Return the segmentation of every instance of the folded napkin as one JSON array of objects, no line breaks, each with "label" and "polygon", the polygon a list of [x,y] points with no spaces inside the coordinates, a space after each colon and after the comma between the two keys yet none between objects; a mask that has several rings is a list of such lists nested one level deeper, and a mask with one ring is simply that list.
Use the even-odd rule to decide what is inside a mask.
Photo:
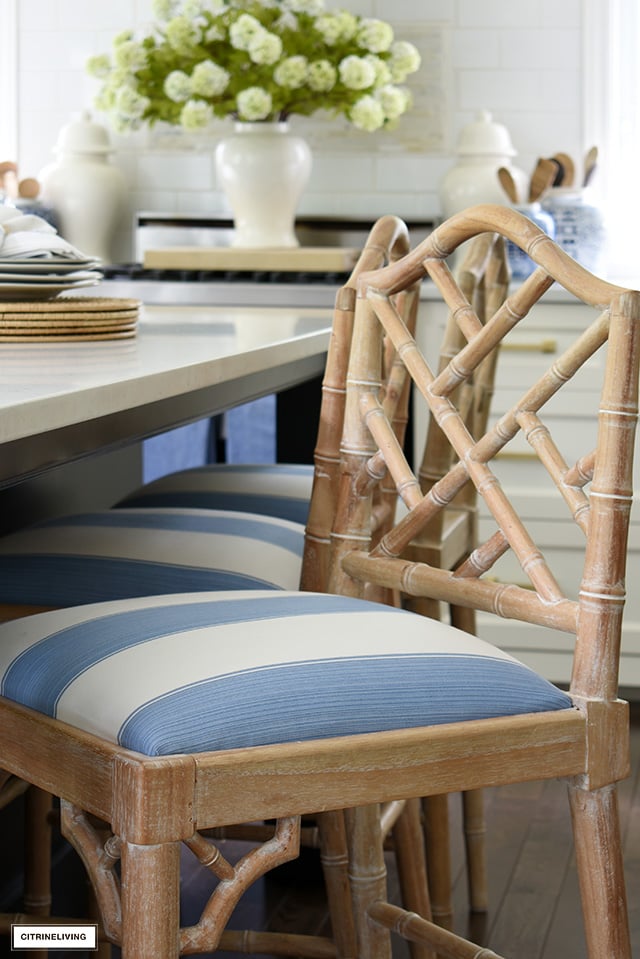
[{"label": "folded napkin", "polygon": [[26,258],[50,258],[86,261],[90,258],[58,235],[56,229],[42,218],[34,214],[23,214],[15,207],[0,205],[0,260],[12,260]]}]

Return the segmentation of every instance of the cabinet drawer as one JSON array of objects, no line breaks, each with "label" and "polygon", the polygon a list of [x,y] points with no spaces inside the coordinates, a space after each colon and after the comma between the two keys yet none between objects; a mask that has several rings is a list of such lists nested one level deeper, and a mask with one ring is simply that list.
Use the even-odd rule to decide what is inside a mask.
[{"label": "cabinet drawer", "polygon": [[[524,386],[531,384],[544,375],[554,362],[575,340],[575,332],[559,329],[548,331],[538,327],[527,329],[523,327],[515,330],[500,348],[496,372],[496,391],[503,389],[517,389],[520,393]],[[575,392],[594,393],[594,384],[599,384],[602,378],[604,355],[600,352],[593,355],[563,388],[562,393],[566,395]]]}]

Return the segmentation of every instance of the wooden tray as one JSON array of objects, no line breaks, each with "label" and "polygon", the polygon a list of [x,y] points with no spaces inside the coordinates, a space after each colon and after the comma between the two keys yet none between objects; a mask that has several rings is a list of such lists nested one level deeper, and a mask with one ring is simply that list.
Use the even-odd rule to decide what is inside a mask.
[{"label": "wooden tray", "polygon": [[353,268],[360,251],[354,248],[340,247],[310,247],[253,249],[218,247],[173,247],[146,250],[144,254],[144,267],[162,269],[187,269],[218,270],[304,272],[348,272]]}]

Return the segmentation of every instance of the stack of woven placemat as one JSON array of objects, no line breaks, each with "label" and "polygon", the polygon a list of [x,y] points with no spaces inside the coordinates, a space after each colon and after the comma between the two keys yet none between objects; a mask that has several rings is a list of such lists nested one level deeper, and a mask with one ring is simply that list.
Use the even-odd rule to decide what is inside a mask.
[{"label": "stack of woven placemat", "polygon": [[0,302],[0,342],[39,342],[52,341],[65,342],[130,338],[135,335],[140,305],[140,301],[134,298],[75,297],[59,298],[38,302]]}]

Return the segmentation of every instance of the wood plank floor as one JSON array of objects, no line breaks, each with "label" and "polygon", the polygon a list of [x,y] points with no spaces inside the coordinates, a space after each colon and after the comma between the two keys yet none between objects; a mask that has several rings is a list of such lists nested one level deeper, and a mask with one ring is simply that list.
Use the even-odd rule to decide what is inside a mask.
[{"label": "wood plank floor", "polygon": [[[454,898],[456,931],[468,935],[502,955],[522,959],[584,959],[585,954],[566,792],[562,783],[552,782],[502,787],[485,792],[490,903],[487,915],[468,916],[459,796],[451,796],[452,841],[455,879]],[[301,860],[286,866],[260,882],[248,893],[233,919],[232,927],[282,930],[327,935],[329,927],[316,853],[306,852]],[[620,786],[620,802],[634,955],[640,956],[640,704],[632,706],[632,776]],[[185,852],[182,896],[184,919],[188,923],[195,921],[211,887],[210,876]],[[72,854],[62,857],[56,876],[56,906],[61,914],[67,914],[84,882],[81,869]],[[393,950],[397,959],[406,959],[406,945],[399,941]],[[389,860],[392,896],[398,891],[392,862]],[[6,940],[0,943],[0,956],[11,956]],[[113,949],[113,959],[117,959],[120,951]],[[233,955],[218,953],[218,959]],[[50,955],[64,957],[60,951]]]}]

